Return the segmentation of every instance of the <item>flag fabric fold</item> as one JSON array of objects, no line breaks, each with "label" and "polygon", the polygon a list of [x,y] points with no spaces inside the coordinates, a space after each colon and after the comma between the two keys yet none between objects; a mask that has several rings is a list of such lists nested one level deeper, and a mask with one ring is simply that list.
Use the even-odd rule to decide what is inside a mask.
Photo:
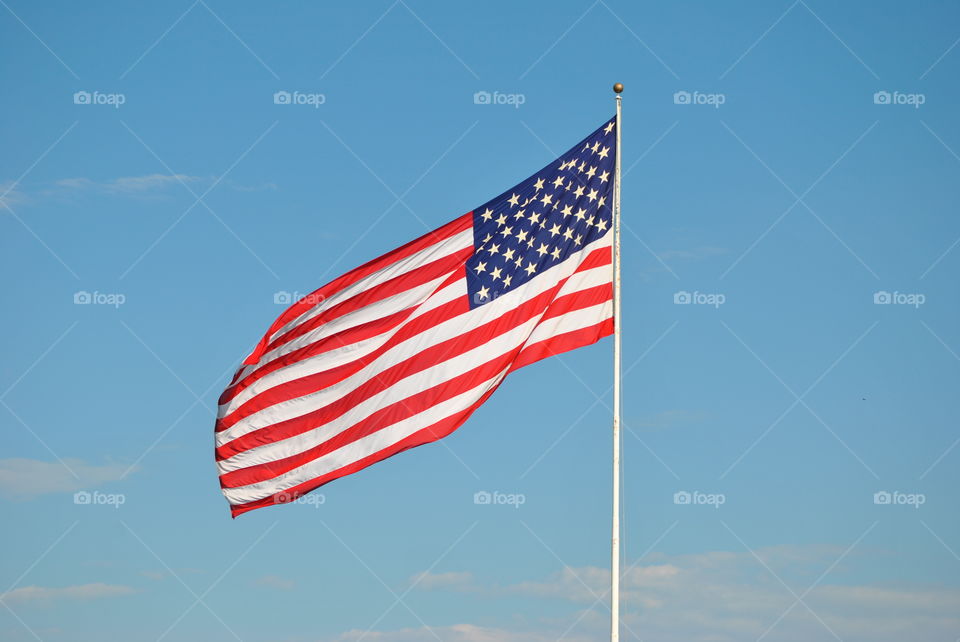
[{"label": "flag fabric fold", "polygon": [[588,345],[613,332],[611,247],[616,121],[612,119],[536,174],[483,205],[405,245],[347,273],[294,303],[276,320],[238,370],[220,398],[215,429],[215,452],[221,487],[234,516],[265,506],[290,502],[320,486],[410,448],[433,442],[453,432],[493,393],[509,372],[551,355]]}]

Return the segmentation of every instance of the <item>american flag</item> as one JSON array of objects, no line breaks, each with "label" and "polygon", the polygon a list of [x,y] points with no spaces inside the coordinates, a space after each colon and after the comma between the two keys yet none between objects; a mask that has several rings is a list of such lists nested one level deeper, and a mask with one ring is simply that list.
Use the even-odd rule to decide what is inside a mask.
[{"label": "american flag", "polygon": [[355,472],[402,451],[440,439],[457,429],[496,389],[509,372],[546,357],[590,344],[613,332],[611,248],[616,125],[614,118],[528,179],[461,217],[336,279],[290,306],[272,325],[220,397],[215,433],[216,459],[222,490],[235,516],[260,507],[292,501],[330,481]]}]

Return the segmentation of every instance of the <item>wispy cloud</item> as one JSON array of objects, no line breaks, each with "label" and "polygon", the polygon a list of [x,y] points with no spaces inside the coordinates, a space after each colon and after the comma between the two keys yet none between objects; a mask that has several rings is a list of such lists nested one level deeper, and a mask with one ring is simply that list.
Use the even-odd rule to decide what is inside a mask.
[{"label": "wispy cloud", "polygon": [[464,588],[474,586],[474,579],[472,573],[468,572],[457,572],[435,573],[426,571],[413,575],[410,579],[410,584],[416,584],[417,588],[428,590],[438,588]]},{"label": "wispy cloud", "polygon": [[133,587],[122,585],[114,585],[102,583],[91,583],[80,585],[61,587],[52,587],[30,586],[17,588],[0,595],[0,600],[6,602],[33,603],[66,600],[92,600],[127,595],[137,592]]},{"label": "wispy cloud", "polygon": [[57,493],[70,493],[80,490],[96,489],[99,485],[120,480],[128,469],[127,465],[112,463],[101,465],[88,464],[78,459],[66,459],[62,462],[37,460],[22,458],[0,459],[0,496],[14,500],[28,500],[44,494]]},{"label": "wispy cloud", "polygon": [[112,179],[98,181],[88,178],[67,178],[56,181],[56,185],[62,189],[96,191],[112,194],[125,194],[130,195],[143,194],[163,190],[171,186],[202,181],[200,177],[181,174],[150,174],[142,176],[121,177]]},{"label": "wispy cloud", "polygon": [[294,589],[296,584],[293,580],[288,579],[275,575],[267,575],[257,579],[254,583],[255,585],[279,590],[290,590]]},{"label": "wispy cloud", "polygon": [[[832,629],[841,639],[895,642],[905,639],[956,639],[960,631],[960,588],[898,584],[850,584],[837,581],[847,573],[846,563],[832,566],[844,553],[842,546],[780,546],[748,551],[716,551],[684,555],[650,554],[648,563],[626,569],[621,581],[624,627],[660,642],[710,642],[765,638],[788,642],[835,641]],[[491,629],[466,625],[444,628],[441,640],[501,642],[552,640],[563,634],[575,620],[579,622],[564,639],[603,639],[609,615],[604,604],[610,581],[609,569],[588,566],[562,569],[545,578],[501,586],[479,584],[470,573],[444,573],[428,576],[438,582],[421,582],[417,588],[478,593],[484,597],[517,600],[524,598],[550,599],[568,603],[573,610],[565,616],[542,620],[536,631]],[[425,628],[370,633],[379,642],[424,642],[436,638]],[[829,567],[831,574],[824,583],[806,589]],[[799,603],[778,577],[789,585],[817,615]],[[336,639],[341,642],[358,639],[355,631]]]},{"label": "wispy cloud", "polygon": [[[458,624],[451,626],[410,628],[391,631],[373,631],[351,630],[331,640],[335,642],[359,642],[359,640],[368,640],[372,642],[435,642],[438,638],[446,642],[554,642],[557,638],[557,634],[549,635],[538,632],[510,631],[506,629],[464,624]],[[599,638],[568,635],[564,637],[565,642],[594,642]]]}]

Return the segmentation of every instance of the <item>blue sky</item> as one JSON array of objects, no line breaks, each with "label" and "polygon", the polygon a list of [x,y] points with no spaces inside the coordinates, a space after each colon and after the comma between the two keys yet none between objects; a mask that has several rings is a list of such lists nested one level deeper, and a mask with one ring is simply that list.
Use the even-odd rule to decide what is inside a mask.
[{"label": "blue sky", "polygon": [[[144,640],[541,642],[603,640],[607,634],[611,348],[610,340],[518,371],[456,434],[326,486],[313,503],[259,510],[232,521],[218,487],[212,453],[213,408],[232,370],[282,308],[285,293],[307,293],[339,274],[454,218],[527,177],[613,114],[612,82],[623,81],[624,359],[624,638],[663,641],[956,640],[960,633],[957,388],[960,382],[958,272],[960,10],[952,3],[633,3],[629,2],[431,3],[415,0],[281,5],[215,2],[78,5],[5,0],[0,11],[3,80],[0,233],[5,309],[0,387],[2,537],[0,638],[7,640]],[[481,491],[523,496],[521,506],[474,504]],[[499,97],[478,105],[478,91]]]}]

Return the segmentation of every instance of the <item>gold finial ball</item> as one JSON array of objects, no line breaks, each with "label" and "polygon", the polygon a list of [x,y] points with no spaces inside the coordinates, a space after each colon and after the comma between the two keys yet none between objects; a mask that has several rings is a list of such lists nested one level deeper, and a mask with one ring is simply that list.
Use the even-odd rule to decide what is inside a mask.
[{"label": "gold finial ball", "polygon": [[615,83],[613,86],[613,91],[618,94],[622,92],[624,88],[623,84],[621,83]]}]

